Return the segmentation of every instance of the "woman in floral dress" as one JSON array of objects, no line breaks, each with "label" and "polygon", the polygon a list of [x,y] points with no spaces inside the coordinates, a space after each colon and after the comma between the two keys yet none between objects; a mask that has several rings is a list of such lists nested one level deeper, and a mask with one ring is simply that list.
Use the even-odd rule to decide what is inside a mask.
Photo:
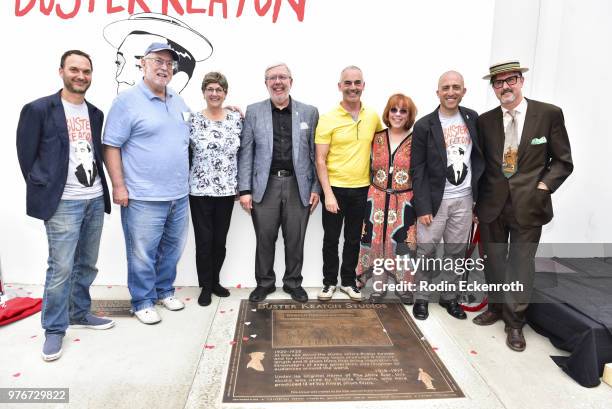
[{"label": "woman in floral dress", "polygon": [[220,285],[219,274],[225,258],[226,250],[226,239],[229,228],[237,187],[237,154],[240,144],[240,135],[243,123],[240,113],[224,109],[223,105],[228,89],[228,81],[222,73],[210,72],[203,79],[202,90],[206,103],[206,109],[193,114],[190,135],[190,194],[189,198],[196,243],[196,262],[199,285],[202,289],[197,302],[204,307],[211,303],[211,293],[221,297],[226,297],[230,295],[229,291]]},{"label": "woman in floral dress", "polygon": [[[403,94],[394,94],[389,98],[383,114],[383,121],[388,128],[375,134],[372,145],[371,170],[371,184],[369,189],[365,216],[361,239],[359,261],[357,272],[358,278],[362,286],[366,285],[368,279],[372,278],[374,283],[371,301],[380,301],[386,293],[380,285],[387,282],[408,284],[412,279],[412,272],[410,268],[406,269],[403,263],[397,268],[382,271],[382,263],[387,259],[396,260],[397,255],[409,257],[409,252],[416,250],[416,215],[411,203],[412,195],[412,182],[409,174],[411,143],[411,128],[415,121],[417,110],[412,100]],[[412,293],[405,291],[396,291],[401,301],[406,304],[412,304]],[[374,271],[375,265],[381,268]]]}]

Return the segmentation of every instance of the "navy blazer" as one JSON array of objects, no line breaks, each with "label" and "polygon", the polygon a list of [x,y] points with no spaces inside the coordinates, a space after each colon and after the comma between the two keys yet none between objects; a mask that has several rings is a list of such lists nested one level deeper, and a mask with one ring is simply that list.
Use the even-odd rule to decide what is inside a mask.
[{"label": "navy blazer", "polygon": [[[26,202],[27,214],[32,217],[44,220],[48,220],[55,214],[64,190],[68,174],[69,158],[69,141],[66,116],[61,103],[61,89],[58,93],[38,99],[27,104],[22,108],[16,133],[17,154],[22,173],[26,183]],[[98,109],[87,101],[94,148],[94,158],[103,188],[105,207],[105,212],[110,214],[110,197],[103,167],[101,136],[104,114]]]},{"label": "navy blazer", "polygon": [[[417,216],[431,214],[435,216],[440,206],[446,185],[447,155],[443,132],[439,118],[439,106],[436,110],[417,121],[414,126],[411,151],[411,168],[413,192],[413,203]],[[478,192],[478,181],[484,170],[484,160],[478,139],[477,126],[478,114],[473,110],[460,106],[459,111],[469,131],[472,142],[472,150],[470,159],[472,172],[471,177],[471,183],[473,199],[476,203]]]}]

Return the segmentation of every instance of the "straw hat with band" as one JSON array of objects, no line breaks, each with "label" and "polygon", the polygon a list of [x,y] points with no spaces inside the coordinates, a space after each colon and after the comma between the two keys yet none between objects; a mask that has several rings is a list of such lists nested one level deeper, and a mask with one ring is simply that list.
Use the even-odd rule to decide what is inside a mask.
[{"label": "straw hat with band", "polygon": [[497,63],[489,67],[489,73],[482,78],[485,80],[490,80],[496,75],[507,72],[519,72],[523,73],[529,70],[529,69],[525,67],[521,67],[519,61],[515,60],[511,60],[513,61],[508,61]]}]

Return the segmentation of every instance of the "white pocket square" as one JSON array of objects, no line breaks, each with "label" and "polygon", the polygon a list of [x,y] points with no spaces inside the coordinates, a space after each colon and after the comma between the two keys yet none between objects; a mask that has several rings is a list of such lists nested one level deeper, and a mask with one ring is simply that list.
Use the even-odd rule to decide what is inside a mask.
[{"label": "white pocket square", "polygon": [[305,122],[301,122],[300,124],[300,128],[301,130],[305,130],[309,129],[309,127],[307,123]]}]

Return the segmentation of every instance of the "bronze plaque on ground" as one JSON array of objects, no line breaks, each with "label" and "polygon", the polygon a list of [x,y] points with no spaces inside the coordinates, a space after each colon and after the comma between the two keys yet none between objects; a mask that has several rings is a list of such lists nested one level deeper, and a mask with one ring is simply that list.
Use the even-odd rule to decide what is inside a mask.
[{"label": "bronze plaque on ground", "polygon": [[131,304],[130,300],[92,300],[91,311],[95,314],[99,316],[114,317],[128,317],[132,315],[130,311],[131,309]]},{"label": "bronze plaque on ground", "polygon": [[223,402],[277,402],[423,399],[464,397],[463,393],[400,303],[374,304],[345,301],[294,303],[288,300],[274,300],[258,303],[243,300],[241,304],[224,392]]}]

